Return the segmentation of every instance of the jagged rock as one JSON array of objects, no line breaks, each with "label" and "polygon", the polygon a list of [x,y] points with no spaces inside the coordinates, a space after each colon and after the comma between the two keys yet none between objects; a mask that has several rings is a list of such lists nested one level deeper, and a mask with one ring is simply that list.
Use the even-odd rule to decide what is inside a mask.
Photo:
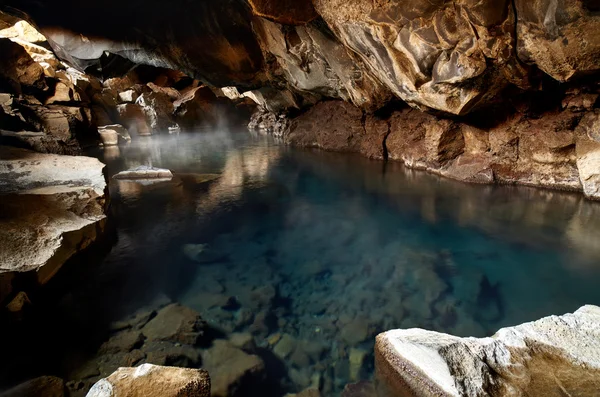
[{"label": "jagged rock", "polygon": [[173,118],[174,106],[169,97],[166,93],[159,91],[148,93],[142,93],[136,101],[136,105],[140,106],[148,121],[150,129],[156,132],[167,131],[169,127],[173,125]]},{"label": "jagged rock", "polygon": [[205,86],[193,87],[186,91],[173,103],[174,107],[175,117],[177,121],[184,129],[191,130],[195,127],[203,124],[214,125],[220,121],[221,116],[217,110],[219,100],[211,90]]},{"label": "jagged rock", "polygon": [[310,0],[248,0],[254,14],[274,21],[282,24],[291,25],[301,25],[316,19],[318,16]]},{"label": "jagged rock", "polygon": [[106,184],[103,172],[104,165],[96,159],[85,157],[64,156],[35,153],[27,150],[0,146],[0,206],[12,216],[2,220],[0,230],[0,273],[13,272],[17,273],[34,272],[39,283],[44,284],[54,275],[68,258],[86,247],[95,240],[104,223],[105,217],[104,209]]},{"label": "jagged rock", "polygon": [[208,373],[200,369],[190,369],[171,367],[164,367],[147,364],[134,368],[120,368],[108,377],[97,382],[90,390],[86,396],[93,397],[143,396],[150,397],[179,397],[183,396],[196,397],[210,397],[211,381]]},{"label": "jagged rock", "polygon": [[246,394],[255,387],[259,386],[264,381],[265,373],[265,367],[263,362],[257,355],[250,355],[235,347],[228,342],[223,340],[215,340],[212,347],[203,354],[204,367],[208,370],[211,375],[212,386],[211,397],[226,397]]},{"label": "jagged rock", "polygon": [[0,394],[0,397],[37,397],[41,396],[48,397],[61,397],[65,396],[65,384],[63,380],[59,378],[51,376],[43,376],[28,381]]},{"label": "jagged rock", "polygon": [[367,108],[379,108],[390,96],[389,91],[375,78],[369,73],[364,73],[364,66],[359,58],[353,58],[343,45],[330,35],[320,29],[318,25],[313,24],[298,26],[292,28],[261,19],[256,19],[255,27],[264,52],[274,55],[280,70],[272,70],[271,75],[284,75],[288,83],[299,92],[305,93],[309,92],[327,97],[343,99],[353,103],[357,106]]},{"label": "jagged rock", "polygon": [[526,0],[515,0],[517,23],[517,49],[519,57],[524,62],[534,64],[558,81],[567,81],[575,77],[588,74],[600,70],[597,60],[600,55],[600,39],[596,33],[600,28],[600,17],[598,13],[598,4],[593,1],[566,1],[558,3],[548,2],[533,3]]},{"label": "jagged rock", "polygon": [[124,103],[134,103],[138,99],[139,95],[135,90],[131,89],[118,93],[119,102]]},{"label": "jagged rock", "polygon": [[0,37],[4,37],[14,39],[18,39],[30,43],[39,43],[46,42],[46,38],[41,34],[32,26],[26,21],[21,20],[17,22],[11,27],[0,30]]},{"label": "jagged rock", "polygon": [[252,116],[248,126],[251,131],[257,131],[265,133],[269,133],[277,137],[282,137],[289,128],[289,120],[284,114],[280,115],[277,115],[271,112],[265,110],[259,109]]},{"label": "jagged rock", "polygon": [[537,321],[502,329],[490,338],[464,338],[418,329],[388,331],[377,336],[375,353],[378,379],[390,395],[451,396],[562,395],[594,395],[600,386],[600,308],[593,306],[584,306],[572,314],[547,317]]},{"label": "jagged rock", "polygon": [[189,308],[176,304],[171,304],[160,310],[155,317],[151,320],[141,329],[147,341],[164,341],[177,342],[193,346],[197,343],[204,333],[205,323],[197,312]]},{"label": "jagged rock", "polygon": [[367,0],[357,1],[350,6],[342,0],[329,1],[317,0],[314,5],[342,43],[361,57],[368,69],[397,96],[409,103],[455,114],[463,114],[488,100],[508,83],[501,70],[510,66],[513,57],[512,44],[515,21],[510,2],[462,5],[462,10],[455,8],[454,3],[415,1],[401,4],[391,1],[372,2]]},{"label": "jagged rock", "polygon": [[166,95],[171,101],[175,101],[181,98],[181,93],[174,88],[170,87],[162,87],[155,84],[151,82],[149,82],[148,84],[147,82],[147,87],[151,89],[154,93],[158,93]]},{"label": "jagged rock", "polygon": [[21,94],[24,89],[26,91],[32,89],[43,90],[47,88],[44,78],[44,71],[42,67],[31,58],[24,48],[8,39],[0,38],[0,53],[2,53],[0,60],[0,86],[4,92],[6,90],[13,93]]}]

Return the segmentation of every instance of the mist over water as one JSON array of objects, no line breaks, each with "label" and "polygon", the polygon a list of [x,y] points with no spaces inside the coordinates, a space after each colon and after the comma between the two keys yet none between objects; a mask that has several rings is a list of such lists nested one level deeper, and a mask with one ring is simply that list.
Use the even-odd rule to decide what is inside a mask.
[{"label": "mist over water", "polygon": [[[195,310],[226,339],[233,332],[252,334],[258,347],[273,351],[283,336],[293,341],[290,353],[277,357],[285,371],[276,375],[283,391],[296,392],[318,382],[324,395],[337,396],[346,384],[372,377],[374,335],[388,329],[418,327],[465,336],[489,336],[502,327],[573,311],[584,304],[600,304],[600,244],[600,204],[584,200],[580,195],[529,188],[467,185],[406,169],[397,164],[369,161],[356,156],[288,148],[268,138],[244,133],[204,132],[200,134],[158,137],[135,141],[129,147],[111,148],[97,155],[108,164],[109,175],[143,164],[170,169],[182,178],[174,182],[145,186],[132,182],[111,180],[112,213],[116,220],[117,240],[102,264],[90,266],[61,304],[64,310],[90,312],[106,323],[131,313],[162,294]],[[73,344],[71,353],[81,349]]]}]

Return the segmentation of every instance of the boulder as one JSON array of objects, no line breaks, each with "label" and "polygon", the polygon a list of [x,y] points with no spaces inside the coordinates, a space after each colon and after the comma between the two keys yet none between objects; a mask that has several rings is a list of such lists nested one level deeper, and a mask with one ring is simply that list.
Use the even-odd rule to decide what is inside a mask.
[{"label": "boulder", "polygon": [[13,272],[19,273],[35,272],[37,281],[42,284],[46,283],[59,269],[67,259],[93,242],[104,224],[105,194],[106,184],[103,172],[104,165],[94,158],[41,154],[22,149],[0,147],[0,205],[10,216],[2,219],[0,230],[0,273]]},{"label": "boulder", "polygon": [[139,95],[135,90],[131,89],[118,93],[119,102],[122,103],[133,103],[138,99]]},{"label": "boulder", "polygon": [[495,335],[489,338],[462,338],[420,329],[394,330],[377,335],[375,348],[377,377],[385,395],[446,396],[520,396],[535,395],[546,396],[575,395],[580,396],[595,395],[600,388],[600,308],[595,306],[584,306],[572,314],[547,317],[537,321],[499,330]]},{"label": "boulder", "polygon": [[42,376],[23,383],[7,391],[0,393],[0,397],[37,397],[41,396],[48,397],[61,397],[65,396],[65,384],[63,379],[51,376]]},{"label": "boulder", "polygon": [[142,111],[145,115],[150,128],[153,132],[167,132],[168,128],[173,125],[173,118],[174,106],[169,96],[165,93],[161,91],[155,91],[157,92],[143,93],[141,94],[136,101],[136,105],[140,106]]},{"label": "boulder", "polygon": [[203,334],[206,325],[198,313],[191,309],[177,304],[171,304],[158,311],[157,315],[144,326],[141,330],[147,341],[164,341],[177,342],[189,345],[195,345]]},{"label": "boulder", "polygon": [[144,364],[135,368],[120,368],[108,377],[100,380],[87,393],[86,397],[118,397],[122,396],[133,397],[210,397],[211,383],[209,375],[206,371],[199,369],[189,369],[173,367],[163,367],[150,364]]},{"label": "boulder", "polygon": [[106,146],[112,146],[117,145],[120,141],[129,142],[132,140],[126,128],[119,124],[111,124],[111,125],[98,126],[98,131],[102,140],[103,144]]},{"label": "boulder", "polygon": [[203,360],[204,366],[211,375],[212,386],[211,397],[230,397],[244,395],[249,395],[257,390],[255,387],[259,387],[264,381],[265,373],[265,366],[262,360],[256,355],[250,355],[235,347],[227,341],[221,340],[215,340],[212,347],[203,353]]}]

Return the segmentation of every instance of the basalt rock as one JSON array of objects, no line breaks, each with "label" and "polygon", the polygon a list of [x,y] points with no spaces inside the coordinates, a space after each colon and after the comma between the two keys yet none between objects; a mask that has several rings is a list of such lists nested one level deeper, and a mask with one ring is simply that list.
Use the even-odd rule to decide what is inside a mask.
[{"label": "basalt rock", "polygon": [[[181,4],[150,1],[142,11],[132,2],[89,2],[85,4],[72,0],[62,0],[51,4],[12,0],[5,3],[2,9],[33,22],[48,39],[49,44],[60,58],[80,68],[102,74],[125,73],[136,63],[179,70],[214,86],[237,86],[247,91],[269,86],[278,91],[292,91],[295,100],[309,104],[313,98],[340,98],[367,109],[379,108],[393,95],[420,109],[463,115],[495,101],[506,86],[515,85],[523,89],[538,89],[539,69],[557,81],[568,81],[597,72],[600,43],[595,34],[600,26],[598,7],[594,2],[569,0],[559,4],[551,1],[528,2],[524,0],[491,2],[414,0],[406,2],[358,0],[351,2],[340,0],[252,0],[206,1]],[[80,15],[102,15],[108,9],[119,10],[111,15],[110,29],[101,19],[84,21]]]},{"label": "basalt rock", "polygon": [[375,352],[377,376],[384,395],[439,396],[517,396],[540,395],[549,396],[572,395],[594,395],[600,387],[600,308],[593,306],[584,306],[572,314],[547,317],[537,321],[499,330],[492,338],[462,338],[419,329],[397,330],[386,332],[377,336]]}]

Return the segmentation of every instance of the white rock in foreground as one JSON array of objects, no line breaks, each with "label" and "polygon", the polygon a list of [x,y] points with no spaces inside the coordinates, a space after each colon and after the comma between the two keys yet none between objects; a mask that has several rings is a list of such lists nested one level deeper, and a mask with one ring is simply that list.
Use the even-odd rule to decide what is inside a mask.
[{"label": "white rock in foreground", "polygon": [[210,397],[211,393],[210,378],[206,370],[158,366],[150,364],[144,364],[134,368],[120,368],[108,377],[100,380],[91,388],[85,397],[133,397],[137,396],[150,397]]},{"label": "white rock in foreground", "polygon": [[103,172],[104,164],[94,158],[78,156],[65,156],[39,153],[10,147],[0,147],[0,274],[36,271],[37,281],[42,284],[49,280],[68,259],[95,239],[98,231],[97,226],[102,226],[105,219],[105,192],[106,184]]},{"label": "white rock in foreground", "polygon": [[393,330],[378,335],[376,342],[376,358],[377,376],[384,396],[542,396],[546,397],[573,396],[600,396],[600,308],[595,306],[584,306],[572,314],[546,317],[537,321],[499,330],[492,338],[463,338],[419,329]]}]

